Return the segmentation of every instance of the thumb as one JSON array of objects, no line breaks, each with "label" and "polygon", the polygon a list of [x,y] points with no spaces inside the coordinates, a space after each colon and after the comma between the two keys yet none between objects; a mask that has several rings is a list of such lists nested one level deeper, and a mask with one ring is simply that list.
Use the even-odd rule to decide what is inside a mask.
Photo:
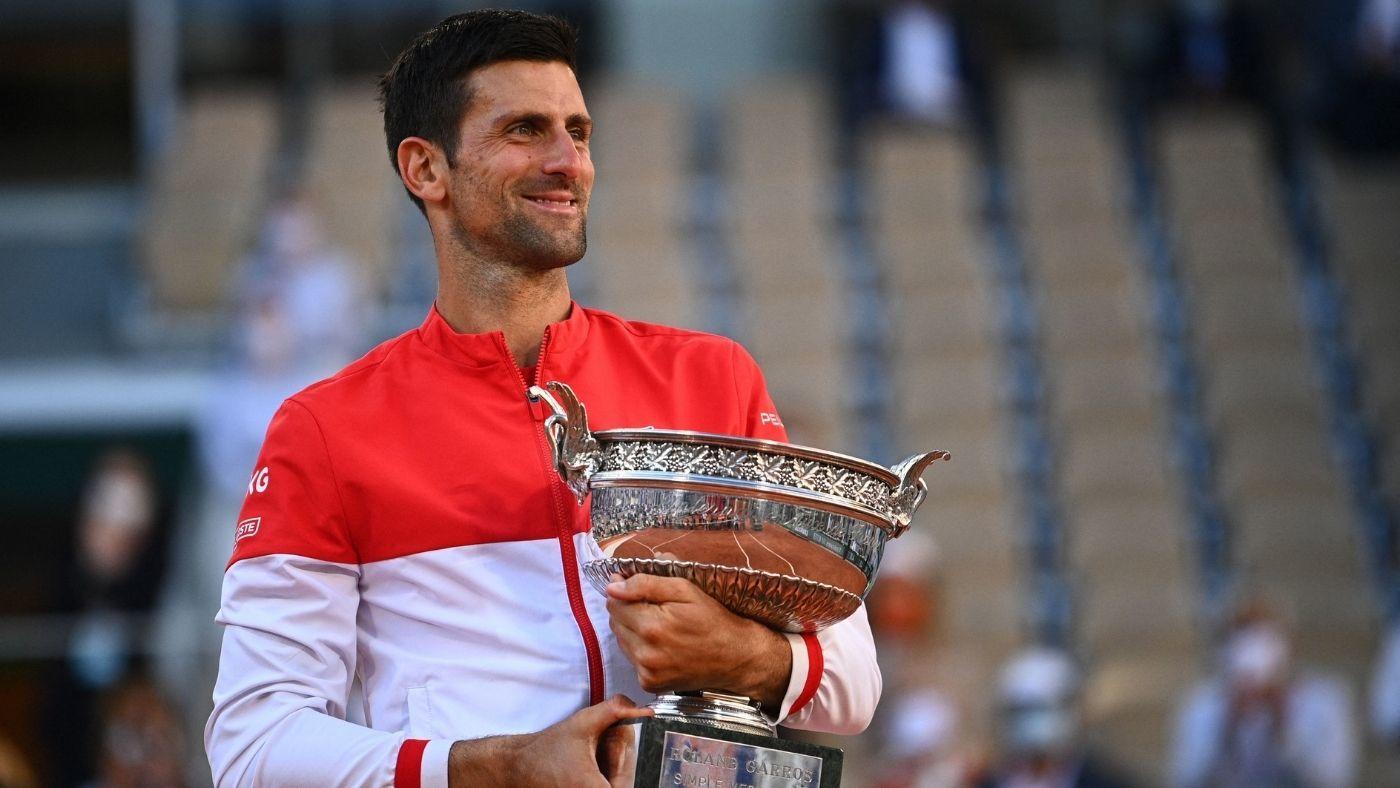
[{"label": "thumb", "polygon": [[651,709],[637,706],[631,699],[624,695],[618,694],[601,703],[586,708],[576,713],[575,719],[589,736],[596,738],[608,727],[621,720],[653,715]]},{"label": "thumb", "polygon": [[696,587],[685,579],[638,573],[625,579],[615,579],[605,588],[609,597],[626,602],[649,602],[655,604],[692,601]]}]

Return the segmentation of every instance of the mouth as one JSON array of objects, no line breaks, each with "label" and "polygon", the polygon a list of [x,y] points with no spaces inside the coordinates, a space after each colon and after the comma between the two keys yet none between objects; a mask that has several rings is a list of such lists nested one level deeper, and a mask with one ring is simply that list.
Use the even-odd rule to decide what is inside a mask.
[{"label": "mouth", "polygon": [[550,194],[546,195],[525,195],[523,199],[540,209],[550,213],[561,214],[573,214],[579,212],[579,205],[578,200],[567,194]]}]

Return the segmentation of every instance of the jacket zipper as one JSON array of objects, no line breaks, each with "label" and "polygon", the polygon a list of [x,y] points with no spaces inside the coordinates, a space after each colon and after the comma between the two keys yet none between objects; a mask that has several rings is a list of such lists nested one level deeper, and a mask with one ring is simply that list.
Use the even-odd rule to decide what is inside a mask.
[{"label": "jacket zipper", "polygon": [[[547,482],[554,508],[563,572],[569,603],[584,644],[589,674],[589,705],[596,705],[604,700],[604,677],[600,644],[587,610],[582,591],[577,557],[562,487],[562,482],[554,471],[553,453],[541,423],[540,427],[534,431],[544,464]],[[526,393],[526,404],[531,420],[536,420],[536,406],[528,400],[528,390],[530,385],[508,346],[503,343],[507,354],[522,384],[522,393]],[[540,381],[551,333],[547,326],[542,337],[534,372],[535,384]]]}]

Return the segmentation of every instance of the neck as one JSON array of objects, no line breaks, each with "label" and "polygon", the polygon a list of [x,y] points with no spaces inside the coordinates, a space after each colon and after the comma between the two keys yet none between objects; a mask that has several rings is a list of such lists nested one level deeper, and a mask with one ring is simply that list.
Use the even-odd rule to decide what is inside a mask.
[{"label": "neck", "polygon": [[501,331],[516,362],[526,367],[537,363],[542,339],[547,326],[568,317],[571,300],[567,279],[563,267],[534,272],[507,265],[457,260],[448,265],[440,257],[437,308],[448,324],[458,333],[482,333]]}]

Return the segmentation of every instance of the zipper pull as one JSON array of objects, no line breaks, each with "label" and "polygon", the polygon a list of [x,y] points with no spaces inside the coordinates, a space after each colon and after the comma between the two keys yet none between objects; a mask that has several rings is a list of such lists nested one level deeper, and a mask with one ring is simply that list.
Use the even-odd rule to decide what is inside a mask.
[{"label": "zipper pull", "polygon": [[541,385],[544,381],[542,376],[544,363],[550,339],[550,327],[546,326],[542,335],[538,352],[530,379],[525,379],[526,396],[530,403],[532,417],[538,422],[543,422],[553,411],[542,398],[536,398],[530,395],[529,390],[532,386]]},{"label": "zipper pull", "polygon": [[527,390],[526,400],[532,420],[538,423],[545,421],[552,412],[548,404],[529,395]]}]

